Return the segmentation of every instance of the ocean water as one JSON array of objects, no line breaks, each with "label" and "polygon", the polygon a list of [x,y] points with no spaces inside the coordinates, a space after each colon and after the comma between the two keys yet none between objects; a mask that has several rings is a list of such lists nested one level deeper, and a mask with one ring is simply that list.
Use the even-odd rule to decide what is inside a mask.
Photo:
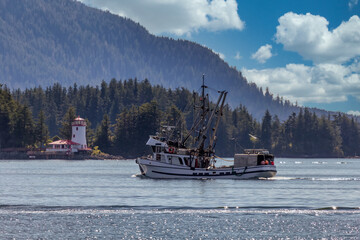
[{"label": "ocean water", "polygon": [[276,159],[278,174],[274,179],[246,180],[155,180],[136,176],[139,172],[134,160],[116,161],[69,161],[61,160],[37,161],[0,161],[0,239],[360,239],[360,159],[283,159]]}]

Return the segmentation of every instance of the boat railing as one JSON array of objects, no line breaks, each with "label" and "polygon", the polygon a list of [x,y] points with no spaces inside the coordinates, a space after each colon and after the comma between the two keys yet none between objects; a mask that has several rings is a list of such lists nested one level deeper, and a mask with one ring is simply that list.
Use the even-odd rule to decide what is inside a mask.
[{"label": "boat railing", "polygon": [[244,152],[247,154],[269,154],[269,151],[266,149],[244,149]]}]

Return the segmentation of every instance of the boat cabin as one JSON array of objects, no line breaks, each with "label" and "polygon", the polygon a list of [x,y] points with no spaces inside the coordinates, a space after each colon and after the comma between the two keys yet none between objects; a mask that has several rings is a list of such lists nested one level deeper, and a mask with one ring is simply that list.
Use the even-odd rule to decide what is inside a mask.
[{"label": "boat cabin", "polygon": [[234,157],[234,167],[235,167],[255,166],[260,165],[274,165],[274,155],[270,154],[268,150],[264,149],[245,149],[243,154],[235,154]]},{"label": "boat cabin", "polygon": [[171,164],[176,165],[191,167],[195,167],[196,166],[195,161],[196,163],[196,159],[190,159],[190,154],[188,149],[181,149],[171,146],[168,145],[165,140],[157,136],[150,136],[149,141],[145,144],[151,147],[153,152],[153,159],[157,160],[157,161]]}]

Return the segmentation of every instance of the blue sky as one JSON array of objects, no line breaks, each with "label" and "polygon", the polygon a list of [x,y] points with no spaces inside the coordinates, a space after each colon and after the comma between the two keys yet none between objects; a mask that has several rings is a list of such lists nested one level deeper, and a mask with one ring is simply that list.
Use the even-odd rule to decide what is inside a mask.
[{"label": "blue sky", "polygon": [[360,8],[358,0],[254,0],[120,0],[80,0],[85,4],[127,17],[139,23],[148,29],[150,33],[160,36],[167,36],[177,39],[188,39],[210,48],[226,61],[231,66],[235,66],[250,81],[264,88],[268,87],[275,96],[279,95],[303,106],[316,107],[334,111],[340,111],[360,115]]}]

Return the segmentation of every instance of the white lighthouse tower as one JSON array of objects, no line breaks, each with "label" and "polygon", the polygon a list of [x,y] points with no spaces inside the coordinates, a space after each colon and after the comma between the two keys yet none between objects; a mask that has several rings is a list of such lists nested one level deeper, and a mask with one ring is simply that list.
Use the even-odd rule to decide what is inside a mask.
[{"label": "white lighthouse tower", "polygon": [[78,117],[74,119],[74,120],[72,123],[72,137],[71,141],[79,144],[80,145],[78,149],[80,150],[84,150],[87,149],[86,132],[86,121],[82,118]]}]

